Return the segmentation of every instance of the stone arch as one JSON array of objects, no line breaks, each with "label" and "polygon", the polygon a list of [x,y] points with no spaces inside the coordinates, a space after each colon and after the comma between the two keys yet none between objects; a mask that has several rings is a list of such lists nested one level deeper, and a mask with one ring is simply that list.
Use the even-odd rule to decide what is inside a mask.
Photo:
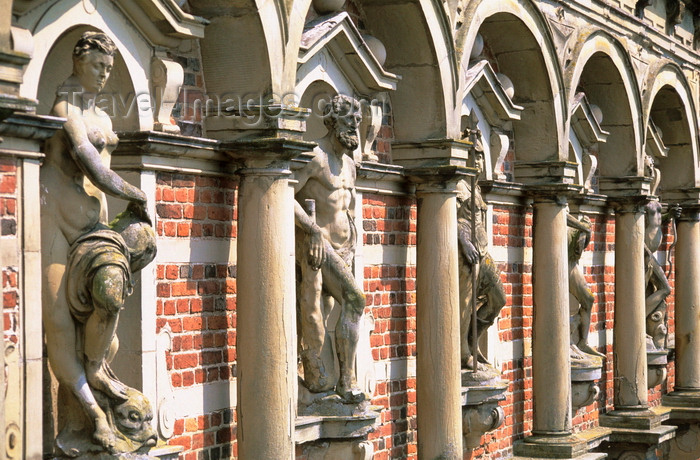
[{"label": "stone arch", "polygon": [[[605,32],[598,30],[592,30],[582,34],[572,54],[572,64],[565,70],[569,107],[573,104],[576,94],[583,90],[590,103],[599,106],[603,115],[601,128],[609,133],[607,141],[600,145],[598,157],[598,175],[608,177],[639,176],[643,175],[643,163],[642,146],[643,132],[641,124],[641,105],[637,81],[630,58],[622,44],[616,39]],[[566,131],[570,130],[570,121],[567,116]]]},{"label": "stone arch", "polygon": [[[206,30],[205,37],[200,41],[204,79],[207,91],[211,98],[225,100],[251,99],[257,103],[266,103],[273,97],[279,101],[284,95],[293,90],[293,85],[283,78],[285,65],[284,43],[286,38],[286,26],[282,15],[284,11],[280,1],[246,0],[193,0],[189,2],[194,14],[207,18],[210,22]],[[240,105],[234,101],[233,106]]]},{"label": "stone arch", "polygon": [[[77,39],[85,30],[100,30],[107,34],[119,49],[113,72],[105,89],[105,94],[114,94],[113,117],[114,130],[148,130],[153,128],[153,116],[148,79],[152,50],[144,38],[133,32],[133,27],[125,16],[110,2],[98,2],[94,12],[89,12],[80,4],[63,0],[53,5],[38,19],[29,14],[20,18],[19,25],[31,29],[34,41],[34,55],[27,67],[20,92],[23,97],[33,98],[49,104],[53,102],[56,88],[72,71],[71,51]],[[53,56],[54,51],[61,56]]]},{"label": "stone arch", "polygon": [[[400,76],[401,80],[391,95],[395,139],[400,142],[406,142],[449,137],[456,138],[459,134],[459,120],[456,116],[454,96],[455,81],[454,51],[448,19],[439,0],[412,0],[401,3],[377,2],[370,0],[358,0],[357,3],[365,13],[365,25],[368,31],[384,44],[387,54],[387,59],[383,67],[388,71]],[[311,5],[311,0],[298,0],[294,5],[291,25],[292,40],[297,40],[308,9]],[[295,52],[290,48],[289,53]]]},{"label": "stone arch", "polygon": [[545,19],[537,7],[530,0],[522,0],[510,2],[495,2],[483,0],[479,2],[471,2],[465,11],[462,36],[458,38],[463,51],[460,68],[460,92],[464,86],[464,78],[469,67],[470,54],[477,36],[481,34],[497,62],[497,71],[506,75],[512,80],[515,92],[513,101],[524,108],[521,119],[513,122],[516,156],[519,161],[565,160],[568,152],[567,141],[563,128],[567,111],[564,97],[563,82],[555,46]]},{"label": "stone arch", "polygon": [[642,101],[644,126],[647,131],[652,123],[663,134],[662,139],[664,145],[668,150],[667,156],[655,160],[661,172],[660,191],[661,196],[686,189],[700,186],[700,177],[698,165],[698,122],[695,115],[696,110],[691,91],[686,78],[681,69],[674,63],[665,60],[659,62],[649,69]]}]

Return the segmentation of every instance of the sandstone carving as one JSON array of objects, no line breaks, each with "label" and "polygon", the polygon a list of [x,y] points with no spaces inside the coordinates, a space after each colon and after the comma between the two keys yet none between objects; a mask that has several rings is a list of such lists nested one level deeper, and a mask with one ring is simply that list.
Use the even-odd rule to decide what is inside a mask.
[{"label": "sandstone carving", "polygon": [[[317,141],[319,146],[313,151],[313,159],[296,173],[295,198],[295,214],[297,229],[296,259],[300,269],[298,288],[300,335],[300,355],[303,366],[303,386],[315,395],[334,391],[347,403],[361,403],[366,397],[356,383],[354,364],[360,330],[360,322],[365,305],[365,298],[353,275],[356,235],[353,212],[354,208],[356,172],[353,153],[359,144],[358,127],[362,119],[360,103],[346,96],[335,96],[327,106],[325,122],[329,132],[325,137]],[[340,369],[336,373],[334,363],[336,355]],[[335,347],[330,333],[334,329]]]},{"label": "sandstone carving", "polygon": [[657,260],[654,254],[660,247],[663,237],[662,225],[671,219],[680,217],[681,209],[677,207],[672,208],[670,213],[662,214],[661,204],[657,201],[652,201],[645,207],[645,252],[646,312],[647,351],[657,351],[665,349],[667,332],[666,316],[667,306],[665,299],[671,292],[671,288],[663,267]]},{"label": "sandstone carving", "polygon": [[[116,328],[120,311],[132,288],[132,274],[151,262],[155,255],[155,235],[144,207],[146,196],[142,191],[126,182],[109,168],[110,156],[118,141],[109,117],[95,105],[95,98],[104,86],[111,70],[116,47],[106,35],[96,32],[85,32],[73,50],[73,72],[58,90],[52,114],[66,118],[66,124],[46,143],[46,157],[41,170],[43,319],[49,363],[59,383],[59,433],[55,441],[56,455],[74,457],[92,452],[127,453],[142,451],[155,444],[156,436],[151,426],[152,410],[144,395],[120,382],[109,366],[118,349]],[[105,193],[129,201],[127,209],[108,226]]]},{"label": "sandstone carving", "polygon": [[587,284],[579,263],[582,254],[590,241],[591,235],[591,221],[585,216],[580,220],[567,213],[568,239],[569,287],[569,292],[573,298],[570,303],[571,327],[571,351],[572,365],[583,364],[600,364],[598,358],[603,358],[603,355],[588,345],[588,338],[591,319],[591,313],[594,302],[594,297]]},{"label": "sandstone carving", "polygon": [[[477,361],[483,364],[489,364],[479,349],[473,350],[474,335],[472,330],[474,309],[476,312],[476,343],[494,322],[506,301],[504,289],[500,279],[500,273],[488,251],[488,236],[486,226],[486,218],[487,206],[482,197],[479,185],[475,185],[472,193],[472,185],[466,180],[461,180],[457,188],[457,197],[458,209],[457,213],[458,239],[460,251],[459,264],[460,333],[461,337],[461,355],[462,367],[474,369],[473,354],[477,354]],[[475,150],[475,163],[480,175],[483,171],[484,161],[482,151]]]}]

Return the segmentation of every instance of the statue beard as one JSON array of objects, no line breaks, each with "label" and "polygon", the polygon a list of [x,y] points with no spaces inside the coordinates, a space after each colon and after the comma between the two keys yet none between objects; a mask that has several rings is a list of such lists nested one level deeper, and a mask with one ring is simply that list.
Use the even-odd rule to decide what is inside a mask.
[{"label": "statue beard", "polygon": [[353,151],[358,147],[359,143],[359,139],[356,131],[343,131],[341,132],[337,132],[337,136],[338,140],[342,146],[352,151]]}]

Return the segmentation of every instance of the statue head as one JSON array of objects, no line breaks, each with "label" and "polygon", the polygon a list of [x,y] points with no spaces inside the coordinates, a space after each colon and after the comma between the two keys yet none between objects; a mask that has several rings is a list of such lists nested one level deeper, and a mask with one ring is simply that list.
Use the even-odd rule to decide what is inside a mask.
[{"label": "statue head", "polygon": [[327,103],[324,112],[324,123],[329,132],[334,134],[342,146],[350,150],[355,150],[359,144],[359,138],[357,130],[362,119],[360,103],[353,98],[343,95],[336,95],[331,101]]},{"label": "statue head", "polygon": [[157,441],[157,435],[152,426],[153,412],[150,402],[142,393],[132,388],[127,388],[127,400],[113,406],[112,411],[114,419],[114,424],[119,436],[118,447],[128,447],[130,453],[134,447],[148,446],[153,447]]},{"label": "statue head", "polygon": [[97,93],[103,89],[106,82],[112,69],[116,47],[112,40],[103,33],[91,31],[83,34],[76,44],[73,50],[73,73],[78,79],[82,86],[85,90],[93,93]]},{"label": "statue head", "polygon": [[136,212],[133,206],[129,206],[124,212],[120,213],[110,225],[114,231],[118,232],[124,240],[129,250],[131,272],[136,272],[142,269],[154,259],[157,251],[156,246],[155,233],[149,222]]}]

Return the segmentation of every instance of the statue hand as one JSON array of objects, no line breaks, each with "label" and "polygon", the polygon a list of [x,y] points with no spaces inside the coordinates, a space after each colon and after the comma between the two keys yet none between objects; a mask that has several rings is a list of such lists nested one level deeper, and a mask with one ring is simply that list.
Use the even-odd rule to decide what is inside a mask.
[{"label": "statue hand", "polygon": [[682,209],[679,205],[673,205],[669,210],[670,217],[674,219],[678,219],[681,217]]},{"label": "statue hand", "polygon": [[152,222],[148,213],[145,206],[145,201],[143,202],[131,201],[127,206],[128,210],[140,219],[145,222],[152,226]]},{"label": "statue hand", "polygon": [[309,257],[308,261],[312,269],[317,270],[320,268],[325,256],[324,250],[323,239],[320,229],[316,227],[313,232],[308,235],[309,241]]},{"label": "statue hand", "polygon": [[477,263],[479,259],[479,254],[473,244],[468,240],[460,240],[460,246],[465,257],[467,261],[471,266]]}]

